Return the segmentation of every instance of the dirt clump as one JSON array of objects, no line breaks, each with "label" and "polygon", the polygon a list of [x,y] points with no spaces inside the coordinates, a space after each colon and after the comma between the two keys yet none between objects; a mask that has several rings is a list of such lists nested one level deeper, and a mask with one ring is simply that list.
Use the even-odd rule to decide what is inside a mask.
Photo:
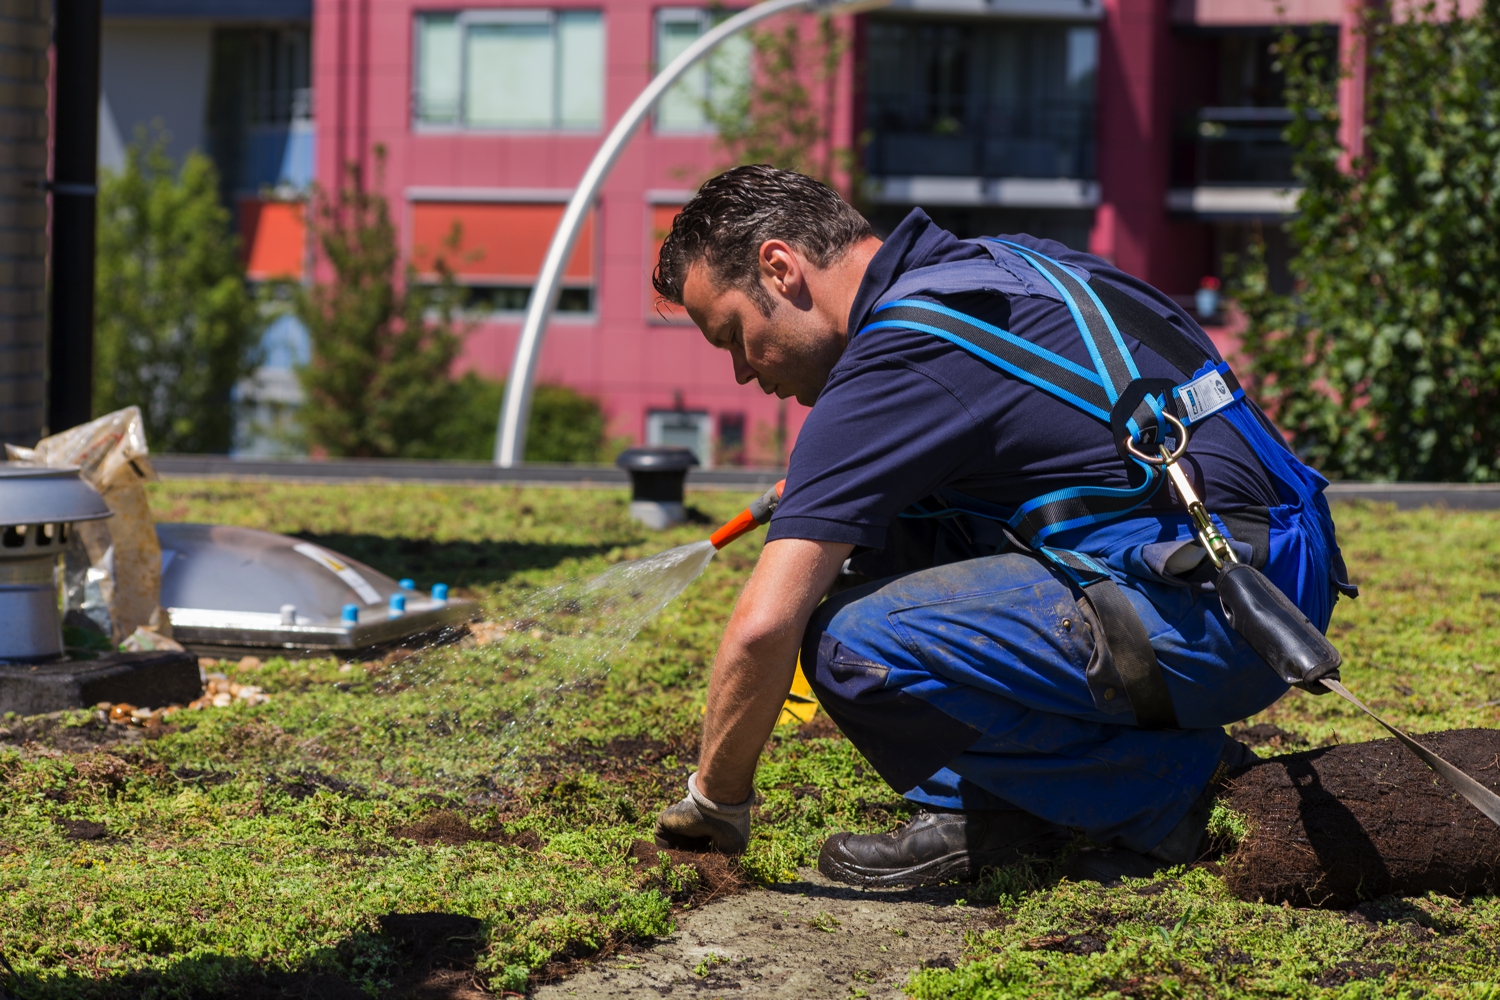
[{"label": "dirt clump", "polygon": [[[1228,886],[1244,900],[1346,910],[1365,900],[1389,894],[1418,895],[1433,891],[1457,897],[1500,890],[1500,829],[1394,739],[1301,751],[1262,761],[1232,775],[1224,797],[1227,805],[1250,819],[1250,833],[1222,863]],[[1468,729],[1420,736],[1417,740],[1491,789],[1500,790],[1500,730]]]},{"label": "dirt clump", "polygon": [[[716,852],[701,852],[661,848],[650,842],[638,839],[632,843],[628,856],[636,862],[640,871],[647,872],[661,864],[661,855],[666,855],[672,867],[687,865],[697,874],[695,884],[680,889],[666,884],[658,887],[675,902],[695,906],[739,892],[749,884],[749,880],[744,876],[736,858]],[[652,881],[662,881],[652,873]]]},{"label": "dirt clump", "polygon": [[275,789],[298,801],[304,800],[322,791],[343,795],[355,800],[367,798],[367,792],[361,786],[310,768],[297,768],[278,774],[266,775],[265,782],[268,788]]},{"label": "dirt clump", "polygon": [[1059,933],[1034,938],[1026,942],[1024,946],[1027,950],[1040,950],[1085,956],[1106,951],[1105,941],[1096,935],[1084,933],[1080,934],[1065,934]]},{"label": "dirt clump", "polygon": [[1259,723],[1251,726],[1235,726],[1230,728],[1230,736],[1251,747],[1267,746],[1274,749],[1286,746],[1306,746],[1310,742],[1306,737],[1286,730],[1271,723]]},{"label": "dirt clump", "polygon": [[81,820],[69,820],[65,819],[60,821],[63,831],[64,838],[70,841],[93,841],[106,839],[109,835],[108,829],[104,823]]},{"label": "dirt clump", "polygon": [[796,728],[792,738],[799,740],[807,740],[819,738],[836,738],[841,736],[841,731],[835,722],[825,714],[820,712],[812,719]]},{"label": "dirt clump", "polygon": [[472,842],[489,842],[530,850],[539,850],[544,844],[535,830],[524,830],[514,834],[507,834],[500,827],[475,828],[466,814],[451,810],[441,810],[430,814],[417,822],[393,828],[389,831],[395,837],[414,840],[421,846],[433,846],[437,845],[460,846]]}]

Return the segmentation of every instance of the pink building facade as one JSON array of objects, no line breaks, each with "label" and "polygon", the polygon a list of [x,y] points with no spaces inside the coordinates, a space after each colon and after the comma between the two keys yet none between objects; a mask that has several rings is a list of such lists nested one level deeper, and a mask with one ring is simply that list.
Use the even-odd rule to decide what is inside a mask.
[{"label": "pink building facade", "polygon": [[[318,0],[314,7],[313,79],[318,127],[317,178],[331,188],[344,164],[359,162],[373,176],[375,148],[384,149],[382,184],[401,226],[405,248],[420,265],[445,252],[463,282],[476,289],[474,320],[461,366],[504,379],[514,354],[526,293],[566,199],[611,125],[649,80],[663,41],[663,10],[681,22],[690,8],[664,8],[647,0],[566,0],[544,10],[520,3],[438,8],[411,0]],[[568,270],[562,308],[551,321],[538,379],[568,385],[603,401],[612,436],[693,446],[706,462],[772,463],[785,456],[806,410],[735,383],[727,355],[711,348],[680,312],[659,312],[648,278],[664,228],[695,186],[724,160],[710,130],[652,120],[639,131],[605,185],[589,228]],[[587,96],[554,93],[555,102],[575,101],[570,121],[565,107],[550,121],[474,106],[485,99],[471,92],[458,95],[468,106],[423,117],[423,30],[432,31],[433,15],[461,14],[460,59],[514,53],[549,30],[559,37],[556,61],[569,59],[566,15],[577,12],[602,62],[597,109],[591,119]],[[849,72],[838,80],[834,142],[848,146],[852,125]],[[464,241],[456,253],[434,245],[458,221]],[[459,83],[472,86],[485,80],[470,62]],[[576,67],[553,65],[559,76]]]},{"label": "pink building facade", "polygon": [[[1182,300],[1224,337],[1225,312],[1200,293],[1222,278],[1222,259],[1260,230],[1276,264],[1289,254],[1278,228],[1295,206],[1279,80],[1268,48],[1284,24],[1327,23],[1326,42],[1353,60],[1357,8],[1337,0],[1175,0],[901,0],[891,10],[845,19],[852,45],[832,88],[832,142],[861,150],[860,201],[879,229],[888,229],[917,204],[962,236],[1025,230],[1097,252]],[[380,182],[396,214],[406,250],[424,268],[441,252],[472,291],[474,325],[461,365],[503,379],[511,362],[527,292],[563,204],[607,131],[661,63],[716,16],[705,9],[632,0],[486,0],[435,5],[433,0],[313,0],[311,67],[317,180],[329,189],[349,162],[375,173],[375,149],[385,150]],[[568,385],[602,400],[612,434],[639,442],[689,444],[706,463],[784,461],[806,411],[733,381],[729,361],[678,315],[660,314],[648,285],[655,249],[676,208],[725,157],[681,95],[676,106],[638,132],[604,187],[541,355],[541,380]],[[1357,140],[1362,91],[1357,74],[1344,86],[1348,134]],[[440,246],[457,222],[463,235],[458,249]],[[699,78],[710,99],[716,74]]]}]

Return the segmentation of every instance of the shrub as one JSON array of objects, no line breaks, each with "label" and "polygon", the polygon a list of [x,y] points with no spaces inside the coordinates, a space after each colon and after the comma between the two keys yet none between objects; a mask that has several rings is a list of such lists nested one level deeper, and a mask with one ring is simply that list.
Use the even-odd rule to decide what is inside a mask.
[{"label": "shrub", "polygon": [[231,390],[258,365],[258,343],[262,325],[254,297],[247,288],[228,211],[218,200],[218,174],[208,157],[190,151],[178,171],[166,152],[164,137],[140,132],[128,148],[123,171],[100,173],[97,255],[94,411],[108,412],[133,404],[141,408],[150,445],[165,452],[228,452],[235,426]]},{"label": "shrub", "polygon": [[[597,401],[562,385],[535,385],[525,458],[529,462],[598,463],[608,457],[604,413]],[[493,456],[498,418],[506,383],[483,378],[470,371],[457,381],[455,401],[431,441],[431,452],[423,457],[489,461]]]},{"label": "shrub", "polygon": [[1488,480],[1500,479],[1500,242],[1500,201],[1495,194],[1500,165],[1500,0],[1486,0],[1472,19],[1437,9],[1430,0],[1405,20],[1368,19],[1363,28],[1369,52],[1364,150],[1343,170],[1338,142],[1336,74],[1328,73],[1326,47],[1288,35],[1281,44],[1294,120],[1288,134],[1303,192],[1289,232],[1299,250],[1290,265],[1298,290],[1288,298],[1270,292],[1262,255],[1252,250],[1236,294],[1250,321],[1244,344],[1255,391],[1293,435],[1297,450],[1330,475],[1381,479]]}]

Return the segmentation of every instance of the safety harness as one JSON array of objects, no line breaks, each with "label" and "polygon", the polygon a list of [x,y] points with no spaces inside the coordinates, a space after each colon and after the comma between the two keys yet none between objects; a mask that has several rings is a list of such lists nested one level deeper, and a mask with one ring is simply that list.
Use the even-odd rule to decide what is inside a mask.
[{"label": "safety harness", "polygon": [[[948,341],[1110,427],[1133,481],[1127,488],[1083,486],[1054,490],[1022,504],[1004,519],[1012,537],[1025,548],[1050,561],[1078,585],[1101,627],[1137,724],[1144,728],[1177,728],[1177,718],[1164,679],[1139,616],[1104,566],[1087,554],[1051,544],[1061,533],[1127,516],[1151,500],[1166,479],[1160,466],[1129,452],[1123,442],[1132,441],[1149,450],[1163,437],[1168,413],[1186,426],[1205,420],[1242,400],[1244,393],[1227,364],[1214,362],[1167,324],[1133,324],[1129,333],[1186,374],[1195,373],[1183,383],[1142,377],[1111,312],[1095,289],[1058,261],[1012,242],[992,241],[1041,276],[1069,310],[1093,362],[1093,371],[1001,328],[932,301],[904,297],[881,305],[861,332],[897,327],[929,333]],[[957,503],[936,512],[918,508],[906,516],[951,517],[961,513],[996,518],[995,511],[957,497]]]},{"label": "safety harness", "polygon": [[[1089,555],[1053,543],[1062,533],[1123,518],[1150,501],[1169,476],[1198,528],[1198,536],[1218,572],[1217,589],[1229,623],[1285,681],[1316,693],[1332,690],[1375,719],[1493,821],[1500,825],[1500,797],[1372,712],[1339,682],[1340,655],[1304,613],[1258,571],[1238,560],[1175,463],[1187,446],[1188,427],[1219,415],[1231,422],[1282,488],[1327,513],[1320,489],[1327,482],[1298,462],[1258,409],[1249,403],[1227,363],[1215,361],[1165,319],[1103,281],[1094,286],[1065,265],[1033,249],[1005,240],[984,240],[993,261],[963,262],[969,267],[1002,267],[1009,275],[998,280],[984,270],[971,270],[954,286],[897,281],[891,299],[877,306],[873,320],[858,332],[898,327],[940,337],[1107,425],[1130,474],[1127,488],[1082,486],[1050,491],[1009,511],[945,490],[942,509],[913,508],[902,516],[943,518],[966,514],[1003,521],[1007,536],[1021,549],[1048,560],[1077,585],[1104,635],[1095,637],[1108,648],[1138,726],[1151,729],[1178,728],[1177,716],[1162,671],[1139,616],[1105,566]],[[976,288],[1011,294],[1016,290],[1058,298],[1068,307],[1092,361],[1093,371],[1004,329],[911,293],[972,290]],[[1111,310],[1129,318],[1129,333],[1179,372],[1184,381],[1142,378]],[[1331,538],[1308,537],[1315,557],[1330,557]]]}]

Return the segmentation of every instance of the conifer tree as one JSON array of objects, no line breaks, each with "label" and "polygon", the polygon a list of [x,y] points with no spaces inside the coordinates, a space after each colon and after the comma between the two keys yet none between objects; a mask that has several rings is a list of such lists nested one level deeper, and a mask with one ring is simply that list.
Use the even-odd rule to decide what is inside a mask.
[{"label": "conifer tree", "polygon": [[295,311],[310,333],[311,359],[298,373],[307,398],[299,417],[308,445],[332,456],[371,457],[433,457],[440,430],[457,401],[451,371],[464,339],[457,320],[458,296],[450,269],[438,261],[438,283],[422,283],[412,263],[402,261],[386,197],[380,192],[383,151],[377,147],[375,184],[370,185],[359,164],[348,165],[336,193],[315,193],[314,231],[321,257],[332,270],[332,279],[294,288]]}]

